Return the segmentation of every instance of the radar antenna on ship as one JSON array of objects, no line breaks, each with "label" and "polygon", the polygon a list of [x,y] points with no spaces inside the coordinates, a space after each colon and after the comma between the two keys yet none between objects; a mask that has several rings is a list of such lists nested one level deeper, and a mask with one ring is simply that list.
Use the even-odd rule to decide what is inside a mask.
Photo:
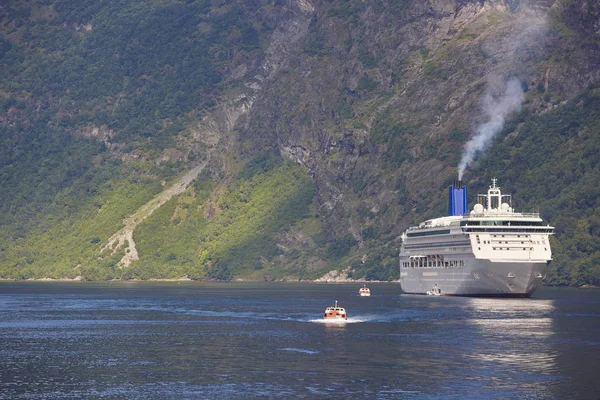
[{"label": "radar antenna on ship", "polygon": [[497,178],[492,178],[492,184],[489,188],[486,194],[478,194],[477,200],[478,204],[482,204],[485,208],[477,208],[477,213],[486,212],[512,212],[512,198],[510,194],[502,194],[501,189],[497,184]]}]

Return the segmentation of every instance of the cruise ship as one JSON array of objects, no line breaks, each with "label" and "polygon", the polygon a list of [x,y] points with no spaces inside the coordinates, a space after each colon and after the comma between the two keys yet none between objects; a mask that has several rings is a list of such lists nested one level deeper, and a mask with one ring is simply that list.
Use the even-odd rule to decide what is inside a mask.
[{"label": "cruise ship", "polygon": [[400,281],[403,292],[410,294],[422,294],[435,293],[441,295],[499,297],[529,297],[542,282],[552,257],[549,236],[554,233],[554,228],[544,223],[538,213],[520,213],[512,209],[511,195],[503,195],[495,177],[486,194],[478,194],[478,201],[469,213],[467,207],[467,188],[460,181],[449,187],[448,216],[424,221],[419,226],[411,227],[402,235],[402,243],[399,260],[400,264]]}]

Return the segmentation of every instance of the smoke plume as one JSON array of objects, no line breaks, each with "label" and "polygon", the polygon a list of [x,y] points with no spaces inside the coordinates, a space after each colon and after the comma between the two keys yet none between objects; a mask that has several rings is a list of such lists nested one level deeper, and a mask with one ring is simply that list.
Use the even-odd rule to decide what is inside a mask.
[{"label": "smoke plume", "polygon": [[495,96],[488,92],[483,99],[483,112],[486,118],[484,122],[476,127],[474,136],[466,143],[458,169],[459,180],[461,180],[465,170],[470,163],[477,157],[478,153],[485,151],[489,146],[494,138],[503,128],[506,116],[511,113],[520,111],[524,98],[524,93],[520,81],[516,78],[511,78],[506,84],[500,95]]}]

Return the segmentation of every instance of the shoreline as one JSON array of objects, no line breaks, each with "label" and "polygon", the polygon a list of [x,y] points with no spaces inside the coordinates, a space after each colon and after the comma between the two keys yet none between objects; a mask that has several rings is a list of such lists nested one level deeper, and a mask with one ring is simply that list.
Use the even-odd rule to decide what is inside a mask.
[{"label": "shoreline", "polygon": [[[264,281],[266,280],[256,280],[239,278],[230,281],[214,280],[199,280],[191,279],[186,277],[182,278],[154,278],[145,280],[137,279],[133,279],[123,280],[119,279],[105,280],[85,280],[80,276],[73,278],[30,278],[24,279],[4,278],[0,278],[0,282],[76,282],[99,283],[117,282],[128,283],[159,282],[170,282],[211,283],[296,283],[331,284],[370,283],[387,283],[398,284],[400,280],[384,281],[369,281],[362,278],[357,280],[347,279],[324,279],[320,278],[313,280],[287,280],[285,279]],[[580,289],[600,289],[600,286],[587,284],[579,286],[571,286],[543,285],[540,287],[564,287]]]},{"label": "shoreline", "polygon": [[156,278],[144,280],[138,279],[133,279],[123,280],[119,279],[105,280],[92,280],[88,281],[78,277],[74,278],[30,278],[24,279],[0,278],[0,282],[87,282],[91,283],[110,282],[121,282],[125,283],[129,282],[133,283],[146,282],[185,282],[208,283],[305,283],[328,284],[362,283],[399,283],[399,280],[389,281],[367,281],[363,279],[357,280],[322,280],[318,279],[314,280],[273,280],[267,281],[263,280],[235,279],[230,281],[212,280],[196,280],[188,278],[163,278],[165,279]]}]

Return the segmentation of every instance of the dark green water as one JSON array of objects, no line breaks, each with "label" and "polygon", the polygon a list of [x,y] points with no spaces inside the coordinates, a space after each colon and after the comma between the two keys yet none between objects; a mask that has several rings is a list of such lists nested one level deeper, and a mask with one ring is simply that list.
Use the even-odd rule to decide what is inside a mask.
[{"label": "dark green water", "polygon": [[[305,398],[432,399],[599,399],[598,361],[600,354],[600,289],[541,288],[529,299],[483,299],[400,295],[399,284],[371,284],[371,298],[358,297],[359,284],[157,283],[82,283],[0,282],[0,399],[187,399]],[[336,300],[348,310],[349,318],[346,324],[325,324],[321,318],[325,308]]]}]

